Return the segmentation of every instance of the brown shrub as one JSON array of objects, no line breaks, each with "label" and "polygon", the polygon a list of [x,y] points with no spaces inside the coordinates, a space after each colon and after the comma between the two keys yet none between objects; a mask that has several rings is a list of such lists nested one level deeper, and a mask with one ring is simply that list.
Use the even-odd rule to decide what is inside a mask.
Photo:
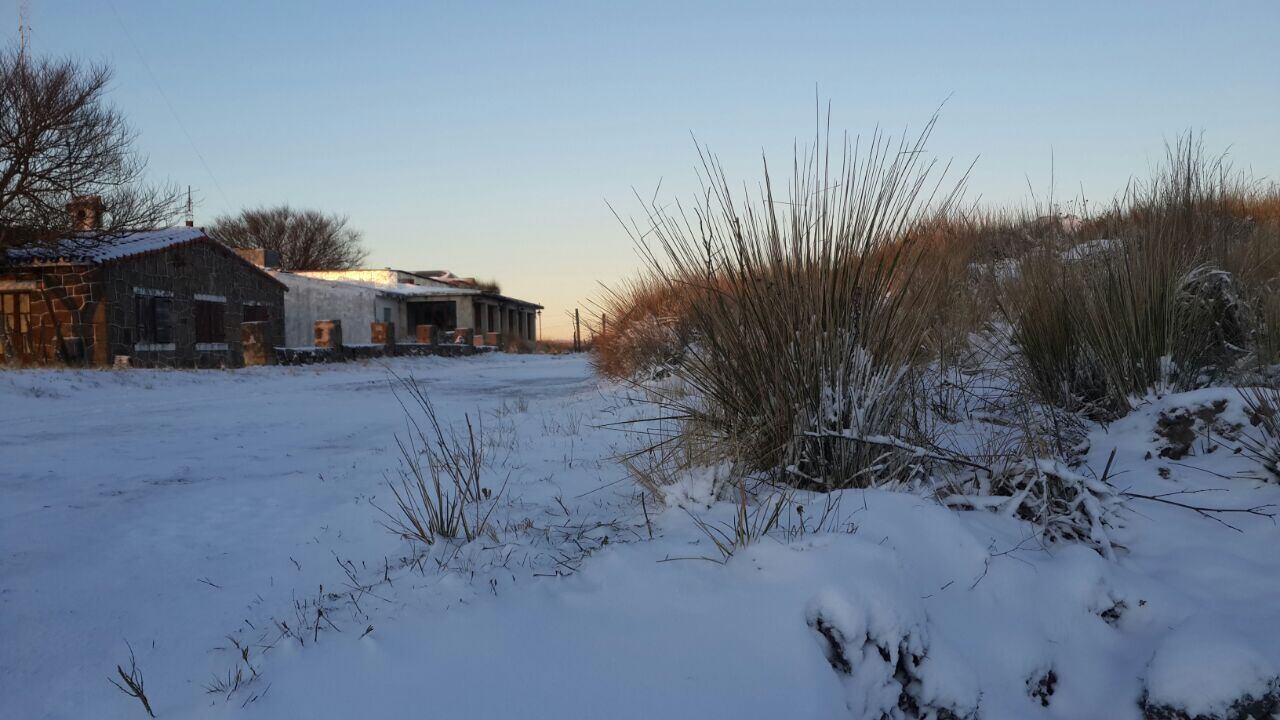
[{"label": "brown shrub", "polygon": [[588,324],[593,336],[593,363],[598,372],[617,379],[631,378],[642,372],[659,368],[678,359],[689,339],[688,330],[689,305],[695,301],[696,287],[693,283],[660,283],[651,278],[643,277],[627,281],[613,288],[607,288],[594,304],[602,321]]}]

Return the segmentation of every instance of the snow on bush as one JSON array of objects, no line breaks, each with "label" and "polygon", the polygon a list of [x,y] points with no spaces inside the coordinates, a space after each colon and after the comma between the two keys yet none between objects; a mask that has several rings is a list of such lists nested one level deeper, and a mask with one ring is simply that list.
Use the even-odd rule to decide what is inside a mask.
[{"label": "snow on bush", "polygon": [[1171,632],[1159,646],[1147,670],[1142,707],[1148,720],[1236,720],[1269,718],[1280,711],[1280,670],[1245,639],[1237,636],[1228,629],[1200,619],[1195,618]]},{"label": "snow on bush", "polygon": [[876,547],[862,547],[848,559],[856,562],[864,578],[853,590],[821,592],[809,602],[805,615],[807,624],[816,634],[829,664],[841,678],[847,706],[854,720],[894,720],[976,718],[979,695],[976,677],[951,655],[930,644],[927,615],[922,602],[909,591],[898,568],[894,568],[895,555]]},{"label": "snow on bush", "polygon": [[1123,497],[1103,478],[1091,478],[1073,470],[1057,460],[1037,459],[1017,462],[994,474],[978,473],[956,493],[943,495],[944,504],[955,509],[988,510],[1035,524],[1045,542],[1082,542],[1109,558],[1114,556],[1112,529],[1123,506]]},{"label": "snow on bush", "polygon": [[878,442],[878,438],[897,438],[908,434],[906,419],[912,396],[907,367],[881,364],[865,349],[850,337],[850,345],[822,367],[822,383],[816,407],[796,415],[793,446],[786,471],[800,484],[821,488],[874,487],[903,482],[911,473],[910,454],[893,442]]}]

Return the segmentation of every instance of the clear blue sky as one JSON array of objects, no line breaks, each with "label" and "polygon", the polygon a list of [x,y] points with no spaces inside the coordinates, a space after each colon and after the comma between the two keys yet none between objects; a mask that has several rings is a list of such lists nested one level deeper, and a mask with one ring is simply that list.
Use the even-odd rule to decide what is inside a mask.
[{"label": "clear blue sky", "polygon": [[[444,269],[498,279],[507,293],[544,303],[547,335],[564,334],[563,311],[637,266],[631,246],[604,201],[632,210],[631,187],[686,196],[696,185],[691,131],[721,155],[732,178],[756,179],[762,149],[780,163],[813,126],[815,85],[832,106],[834,127],[856,131],[919,125],[950,95],[930,150],[966,162],[979,157],[967,193],[1001,205],[1025,202],[1028,182],[1042,194],[1054,175],[1061,194],[1105,200],[1160,159],[1164,141],[1189,128],[1204,131],[1206,143],[1262,177],[1280,177],[1280,1],[744,3],[695,2],[573,3],[29,0],[33,51],[109,62],[116,70],[112,99],[134,122],[155,179],[193,185],[200,196],[197,224],[242,207],[285,202],[348,214],[372,249],[370,265]],[[7,0],[9,38],[16,38],[18,2]]]}]

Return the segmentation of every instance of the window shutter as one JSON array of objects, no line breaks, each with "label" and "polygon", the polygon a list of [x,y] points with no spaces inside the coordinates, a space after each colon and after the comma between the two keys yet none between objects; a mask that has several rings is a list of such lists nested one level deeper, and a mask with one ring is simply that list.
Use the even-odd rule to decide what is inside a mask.
[{"label": "window shutter", "polygon": [[152,298],[154,311],[154,342],[162,344],[173,343],[172,324],[173,320],[172,309],[172,300],[168,298],[156,297]]}]

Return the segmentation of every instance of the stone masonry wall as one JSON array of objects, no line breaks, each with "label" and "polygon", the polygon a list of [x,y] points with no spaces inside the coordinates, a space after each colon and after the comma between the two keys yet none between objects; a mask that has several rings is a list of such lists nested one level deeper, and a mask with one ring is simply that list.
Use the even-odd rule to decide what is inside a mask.
[{"label": "stone masonry wall", "polygon": [[[101,268],[103,296],[107,299],[105,317],[109,339],[109,356],[129,355],[136,366],[239,367],[244,363],[240,324],[245,321],[246,306],[251,304],[266,308],[265,344],[272,347],[282,344],[284,337],[284,288],[248,263],[208,242],[197,242],[114,262]],[[135,295],[138,290],[172,293],[173,349],[153,349],[135,344]],[[195,295],[223,297],[224,350],[216,347],[196,348]]]},{"label": "stone masonry wall", "polygon": [[64,358],[72,363],[104,364],[110,361],[106,353],[107,328],[99,268],[87,266],[56,266],[36,268],[11,268],[0,271],[0,291],[25,293],[30,299],[29,332],[24,339],[28,347],[15,349],[22,363],[47,364],[62,362]]}]

